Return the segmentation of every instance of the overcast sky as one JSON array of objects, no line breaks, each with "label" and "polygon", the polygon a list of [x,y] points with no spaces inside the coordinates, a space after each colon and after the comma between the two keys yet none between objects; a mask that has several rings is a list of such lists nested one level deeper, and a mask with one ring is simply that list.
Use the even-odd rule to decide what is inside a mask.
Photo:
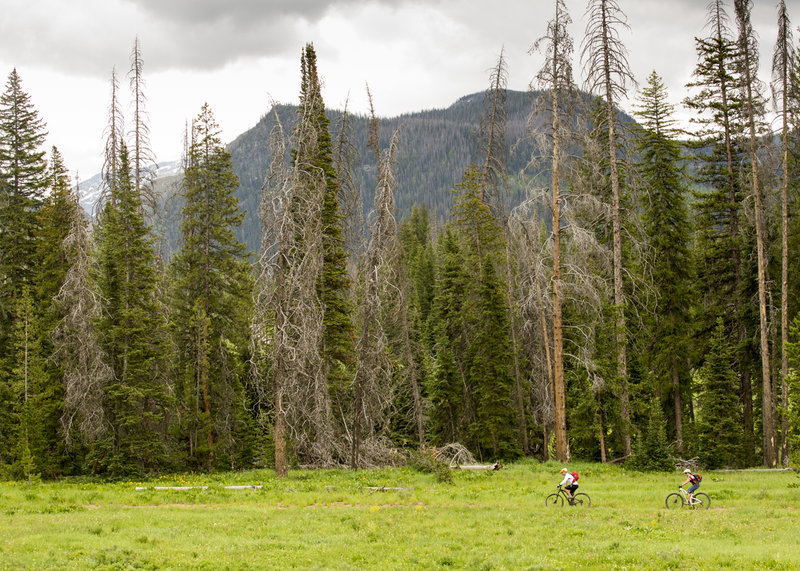
[{"label": "overcast sky", "polygon": [[[528,53],[535,40],[543,35],[554,8],[551,0],[31,0],[0,0],[0,72],[4,91],[9,72],[16,67],[25,89],[49,130],[48,145],[57,145],[71,171],[86,179],[99,171],[109,101],[111,69],[115,68],[121,81],[123,110],[129,113],[127,79],[134,39],[138,36],[142,50],[153,151],[161,162],[180,158],[184,127],[206,102],[212,107],[226,143],[254,125],[270,106],[270,100],[294,104],[298,98],[300,50],[306,42],[314,42],[327,108],[341,108],[349,97],[351,111],[364,113],[368,110],[364,85],[369,84],[378,116],[388,117],[418,110],[447,107],[461,96],[487,89],[489,71],[504,48],[509,70],[509,89],[526,90],[542,64],[542,55]],[[693,37],[704,34],[707,0],[618,0],[631,29],[619,31],[636,78],[641,85],[652,70],[662,76],[676,105],[684,96],[696,62]],[[761,80],[769,81],[769,64],[774,43],[777,0],[754,0],[753,21],[761,50]],[[587,0],[566,0],[573,22],[571,31],[575,44],[575,69],[580,70],[579,54],[586,25]],[[786,0],[795,29],[800,21],[800,0]],[[622,104],[630,112],[630,101]]]}]

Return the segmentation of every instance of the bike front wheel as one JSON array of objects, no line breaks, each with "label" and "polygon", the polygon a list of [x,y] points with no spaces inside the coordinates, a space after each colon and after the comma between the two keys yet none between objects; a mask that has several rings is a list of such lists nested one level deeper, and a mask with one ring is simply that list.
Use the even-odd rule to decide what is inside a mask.
[{"label": "bike front wheel", "polygon": [[665,502],[667,509],[675,509],[680,508],[684,505],[684,501],[681,495],[677,493],[670,493],[666,498]]},{"label": "bike front wheel", "polygon": [[708,509],[710,506],[710,497],[704,493],[701,492],[693,494],[692,505],[693,509]]},{"label": "bike front wheel", "polygon": [[590,507],[591,503],[590,497],[584,493],[576,493],[573,497],[572,505],[580,507]]},{"label": "bike front wheel", "polygon": [[564,502],[563,498],[559,493],[554,493],[548,496],[547,496],[545,501],[546,507],[562,507]]}]

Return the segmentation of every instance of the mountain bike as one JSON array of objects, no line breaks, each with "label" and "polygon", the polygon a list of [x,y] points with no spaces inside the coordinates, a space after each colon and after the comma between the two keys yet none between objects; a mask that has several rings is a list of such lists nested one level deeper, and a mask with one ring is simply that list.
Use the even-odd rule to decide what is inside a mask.
[{"label": "mountain bike", "polygon": [[686,505],[693,509],[709,509],[711,501],[709,496],[702,492],[695,492],[690,502],[687,491],[682,488],[682,486],[678,486],[679,492],[670,493],[666,498],[665,502],[667,509],[673,509],[680,508]]},{"label": "mountain bike", "polygon": [[546,497],[545,502],[546,507],[562,507],[566,501],[569,506],[590,507],[591,503],[590,497],[586,493],[580,492],[576,493],[571,497],[559,484],[557,492],[551,494]]}]

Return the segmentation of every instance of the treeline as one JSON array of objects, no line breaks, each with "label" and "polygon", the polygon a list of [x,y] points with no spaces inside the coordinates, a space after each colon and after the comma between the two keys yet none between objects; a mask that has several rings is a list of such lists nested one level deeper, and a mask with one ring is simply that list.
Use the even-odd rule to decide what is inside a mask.
[{"label": "treeline", "polygon": [[[85,218],[58,150],[41,151],[45,130],[14,69],[0,101],[0,467],[4,478],[56,477],[72,474],[130,475],[171,470],[217,470],[269,465],[284,476],[293,465],[367,467],[402,462],[408,451],[460,442],[480,461],[523,457],[624,461],[640,469],[670,468],[675,457],[699,457],[707,467],[788,464],[800,436],[797,304],[796,198],[800,176],[800,66],[785,6],[780,1],[772,89],[780,130],[773,134],[768,124],[766,91],[756,76],[758,51],[750,24],[750,1],[712,2],[697,48],[698,61],[685,100],[699,126],[691,144],[681,143],[666,89],[654,71],[638,93],[634,127],[616,109],[634,83],[618,32],[626,19],[615,0],[591,1],[581,60],[591,98],[582,97],[573,79],[573,44],[564,0],[556,0],[554,16],[536,46],[546,56],[531,117],[531,160],[547,163],[545,186],[516,175],[509,143],[507,72],[501,52],[482,102],[483,114],[445,221],[420,202],[397,222],[401,157],[424,151],[402,148],[402,126],[325,110],[313,45],[302,48],[300,100],[290,121],[286,107],[276,106],[257,131],[268,148],[259,172],[238,173],[261,190],[246,211],[257,216],[259,246],[253,256],[236,233],[246,215],[235,193],[241,184],[210,109],[204,105],[186,133],[179,251],[167,257],[150,165],[139,43],[134,46],[130,76],[135,111],[125,137],[116,76],[112,75],[103,177],[106,191],[91,221]],[[444,161],[451,153],[443,141],[424,152]],[[354,121],[367,122],[365,141],[354,136]],[[366,189],[364,157],[372,163]]]}]

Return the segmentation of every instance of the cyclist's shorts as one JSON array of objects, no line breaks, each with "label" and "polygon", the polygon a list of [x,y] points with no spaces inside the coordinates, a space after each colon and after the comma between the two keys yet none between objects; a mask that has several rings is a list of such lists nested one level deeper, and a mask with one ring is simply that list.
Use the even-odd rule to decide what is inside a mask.
[{"label": "cyclist's shorts", "polygon": [[699,488],[699,484],[693,484],[688,490],[689,493],[693,493]]}]

